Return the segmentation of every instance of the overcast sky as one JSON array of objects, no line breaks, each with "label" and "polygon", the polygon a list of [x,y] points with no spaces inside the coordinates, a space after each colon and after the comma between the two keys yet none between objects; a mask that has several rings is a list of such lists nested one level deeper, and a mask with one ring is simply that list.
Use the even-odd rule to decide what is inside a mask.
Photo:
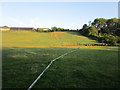
[{"label": "overcast sky", "polygon": [[5,3],[1,3],[1,8],[2,12],[1,16],[2,18],[2,22],[0,22],[0,26],[2,26],[6,25],[12,27],[16,26],[19,27],[33,27],[38,28],[36,27],[46,28],[50,28],[54,26],[66,28],[73,29],[79,29],[86,23],[87,25],[89,21],[93,21],[96,18],[108,18],[106,19],[113,18],[117,18],[118,16],[118,3],[116,2],[3,2]]}]

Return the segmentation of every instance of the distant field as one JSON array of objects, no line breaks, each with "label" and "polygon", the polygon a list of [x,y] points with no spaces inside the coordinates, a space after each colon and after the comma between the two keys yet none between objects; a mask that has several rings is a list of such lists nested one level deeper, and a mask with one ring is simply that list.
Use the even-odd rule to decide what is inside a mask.
[{"label": "distant field", "polygon": [[[97,49],[86,49],[82,48],[75,52],[61,58],[52,65],[43,76],[36,84],[33,88],[113,88],[120,87],[120,81],[118,77],[118,53],[118,49],[112,49],[106,50],[106,48]],[[73,50],[74,49],[66,48],[12,48],[8,47],[4,48],[3,49],[3,88],[28,88],[28,87],[36,78],[48,64],[51,60],[66,52]]]},{"label": "distant field", "polygon": [[2,41],[3,39],[2,43],[3,47],[75,47],[80,45],[78,44],[98,43],[97,41],[93,40],[90,39],[81,35],[77,35],[77,33],[75,32],[57,32],[41,33],[29,31],[6,31],[2,32]]}]

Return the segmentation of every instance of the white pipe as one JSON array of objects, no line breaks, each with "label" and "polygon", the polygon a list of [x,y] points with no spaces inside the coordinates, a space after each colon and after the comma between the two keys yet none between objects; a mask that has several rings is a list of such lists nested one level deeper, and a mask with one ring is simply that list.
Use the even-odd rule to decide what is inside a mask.
[{"label": "white pipe", "polygon": [[73,50],[62,55],[52,60],[51,61],[48,65],[42,72],[41,74],[40,72],[40,74],[29,87],[27,90],[33,89],[32,88],[36,83],[42,76],[45,72],[52,64],[53,62],[62,57],[68,54],[76,51],[78,49],[74,49],[76,50]]}]

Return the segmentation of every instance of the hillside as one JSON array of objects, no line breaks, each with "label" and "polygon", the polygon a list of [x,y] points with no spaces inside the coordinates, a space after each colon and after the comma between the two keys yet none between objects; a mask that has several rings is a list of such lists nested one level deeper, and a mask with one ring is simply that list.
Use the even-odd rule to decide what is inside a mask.
[{"label": "hillside", "polygon": [[77,32],[53,32],[45,33],[43,32],[41,33],[29,31],[6,31],[2,32],[2,43],[3,47],[76,47],[81,45],[82,44],[90,44],[97,43],[97,41],[93,40],[90,39],[81,35],[78,35]]}]

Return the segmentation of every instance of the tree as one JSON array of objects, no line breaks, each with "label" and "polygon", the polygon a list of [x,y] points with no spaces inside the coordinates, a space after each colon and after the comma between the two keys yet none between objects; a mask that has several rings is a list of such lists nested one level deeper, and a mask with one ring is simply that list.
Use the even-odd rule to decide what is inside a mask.
[{"label": "tree", "polygon": [[98,30],[93,26],[92,26],[88,28],[88,36],[91,36],[89,35],[93,36],[97,36],[98,34]]},{"label": "tree", "polygon": [[90,27],[92,23],[91,21],[88,22],[89,24]]},{"label": "tree", "polygon": [[101,42],[108,43],[112,45],[115,45],[116,43],[120,43],[120,19],[114,18],[108,19],[100,18],[96,18],[92,23],[92,25],[90,25],[91,22],[89,22],[89,25],[88,27],[87,24],[84,24],[83,27],[80,32],[82,32],[82,34],[92,38],[92,39],[96,39]]},{"label": "tree", "polygon": [[37,28],[37,32],[43,32],[43,29],[41,28]]},{"label": "tree", "polygon": [[102,18],[97,18],[93,21],[95,22],[92,22],[92,25],[99,30],[101,30],[101,28],[105,28],[106,26],[106,19]]},{"label": "tree", "polygon": [[110,34],[115,34],[118,29],[119,24],[118,20],[120,20],[116,18],[113,18],[109,19],[106,21],[108,30],[112,33]]},{"label": "tree", "polygon": [[82,34],[84,35],[88,35],[88,30],[89,26],[88,28],[87,24],[84,24],[82,30]]},{"label": "tree", "polygon": [[63,28],[62,28],[58,27],[60,28],[56,27],[52,27],[52,29],[51,27],[52,31],[63,31],[65,29]]},{"label": "tree", "polygon": [[82,34],[88,36],[97,36],[98,34],[98,30],[93,26],[88,27],[87,24],[84,24],[82,30]]},{"label": "tree", "polygon": [[98,29],[99,33],[105,33],[119,36],[118,32],[120,32],[120,19],[114,18],[108,19],[100,18],[96,18],[92,23],[93,26]]},{"label": "tree", "polygon": [[58,30],[57,27],[52,27],[52,29],[51,27],[52,31],[57,31]]},{"label": "tree", "polygon": [[108,43],[112,45],[116,45],[117,41],[117,38],[115,36],[108,34],[106,34],[103,38],[103,42],[106,43]]},{"label": "tree", "polygon": [[63,31],[64,29],[65,28],[60,28],[60,27],[56,29],[59,31]]},{"label": "tree", "polygon": [[84,24],[82,29],[84,30],[88,28],[87,24]]}]

